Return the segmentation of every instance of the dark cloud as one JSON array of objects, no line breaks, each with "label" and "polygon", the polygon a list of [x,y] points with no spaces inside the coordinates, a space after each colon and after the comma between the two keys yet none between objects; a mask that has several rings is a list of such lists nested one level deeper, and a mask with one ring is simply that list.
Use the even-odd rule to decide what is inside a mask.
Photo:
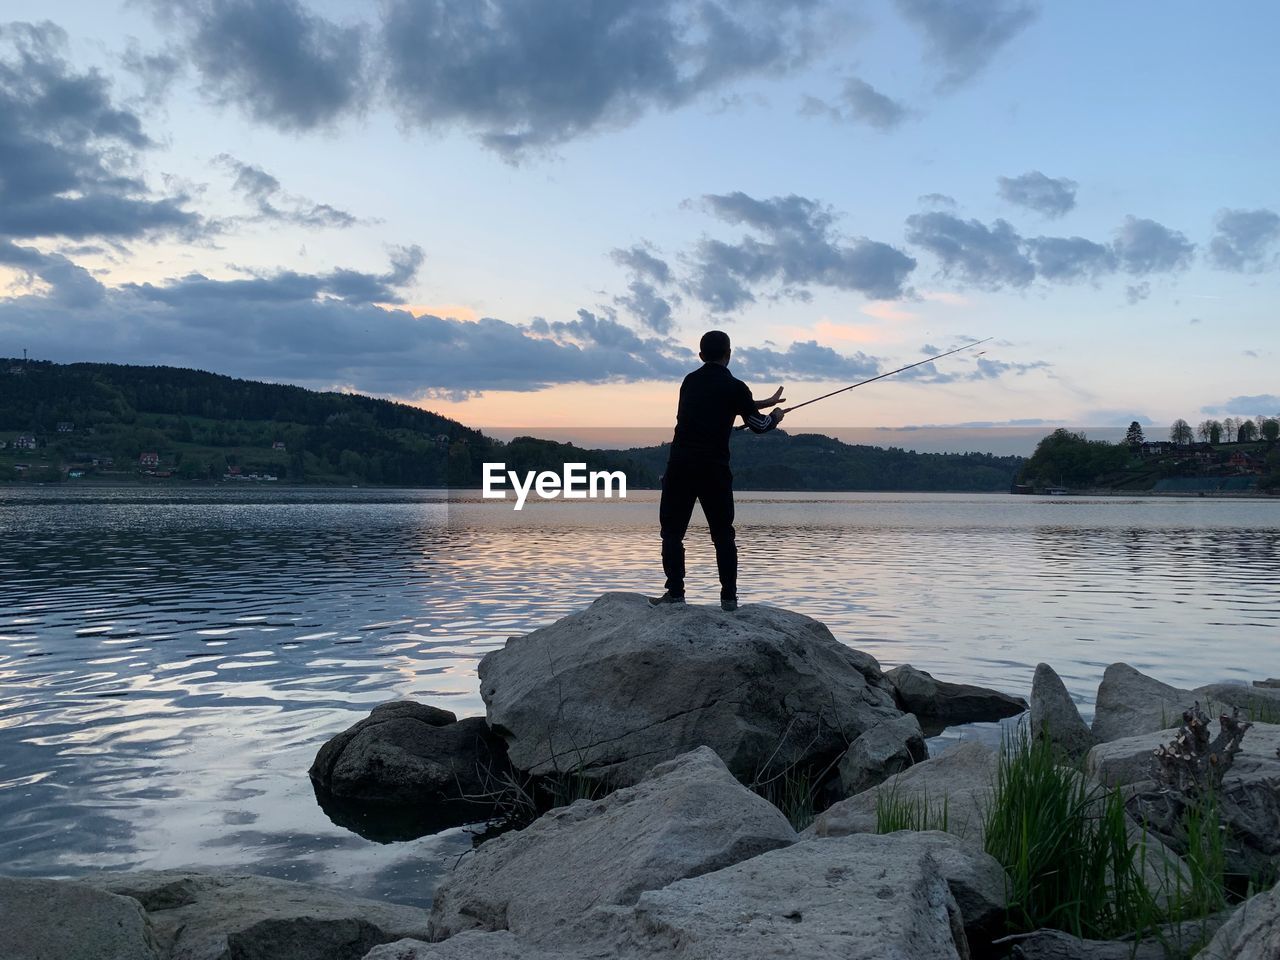
[{"label": "dark cloud", "polygon": [[96,305],[104,296],[104,286],[86,270],[60,254],[48,254],[31,247],[18,246],[0,237],[0,264],[19,271],[28,285],[37,278],[48,286],[47,299],[58,306],[72,308],[86,308]]},{"label": "dark cloud", "polygon": [[1123,269],[1127,272],[1136,275],[1179,270],[1189,265],[1195,246],[1180,232],[1172,230],[1152,220],[1128,216],[1119,230],[1113,246]]},{"label": "dark cloud", "polygon": [[904,17],[924,33],[931,57],[940,63],[944,71],[939,87],[953,87],[966,81],[983,69],[997,51],[1031,23],[1038,14],[1037,6],[1022,0],[896,0],[897,7]]},{"label": "dark cloud", "polygon": [[952,197],[948,195],[934,192],[922,195],[918,198],[918,202],[922,205],[953,208],[957,206],[956,200]]},{"label": "dark cloud", "polygon": [[66,34],[52,23],[28,24],[0,25],[0,236],[21,237],[107,238],[126,240],[161,231],[194,231],[202,225],[198,216],[184,208],[188,198],[182,195],[155,197],[136,171],[140,153],[153,145],[136,114],[113,103],[110,82],[97,71],[75,72],[65,58]]},{"label": "dark cloud", "polygon": [[1047,217],[1060,217],[1075,208],[1075,197],[1078,184],[1067,178],[1051,178],[1037,170],[1011,178],[1001,176],[997,178],[1000,197],[1009,202],[1036,211]]},{"label": "dark cloud", "polygon": [[1209,414],[1256,416],[1280,415],[1280,395],[1270,394],[1246,395],[1233,397],[1219,405],[1202,407],[1202,412]]},{"label": "dark cloud", "polygon": [[779,381],[820,380],[840,382],[855,382],[880,372],[879,360],[859,351],[850,357],[813,341],[793,342],[784,352],[770,346],[752,347],[735,347],[733,353],[734,370],[741,378],[759,381]]},{"label": "dark cloud", "polygon": [[1280,215],[1268,209],[1220,211],[1215,220],[1215,234],[1209,243],[1208,258],[1213,265],[1222,269],[1240,272],[1262,270],[1271,261],[1269,257],[1280,235]]},{"label": "dark cloud", "polygon": [[224,153],[217,156],[215,162],[234,173],[234,188],[255,206],[257,213],[252,219],[269,222],[286,223],[307,227],[350,227],[359,221],[351,214],[327,204],[319,203],[286,193],[279,180],[258,166],[246,163]]},{"label": "dark cloud", "polygon": [[1052,282],[1063,281],[1093,280],[1116,271],[1118,264],[1116,252],[1110,247],[1077,236],[1069,237],[1039,237],[1028,239],[1026,244],[1041,279]]},{"label": "dark cloud", "polygon": [[[1022,237],[1011,224],[998,218],[989,226],[973,219],[965,220],[943,211],[914,214],[906,220],[908,241],[929,250],[940,262],[942,273],[981,288],[1026,287],[1037,279],[1047,282],[1095,281],[1121,271],[1137,276],[1182,270],[1189,264],[1194,247],[1183,234],[1151,220],[1128,217],[1109,246],[1080,237]],[[1143,293],[1143,282],[1130,287],[1131,303],[1134,292]]]},{"label": "dark cloud", "polygon": [[152,0],[162,20],[176,24],[183,35],[186,50],[200,76],[203,92],[218,104],[240,106],[251,118],[291,131],[321,128],[362,107],[371,85],[366,73],[365,27],[342,26],[320,17],[296,0]]},{"label": "dark cloud", "polygon": [[651,247],[638,244],[626,249],[616,248],[609,255],[614,262],[632,271],[638,275],[663,285],[672,282],[672,273],[668,263],[653,253]]},{"label": "dark cloud", "polygon": [[673,302],[678,302],[678,298],[662,294],[650,283],[641,279],[632,279],[628,285],[628,292],[614,298],[615,304],[624,309],[647,327],[661,334],[670,333],[674,327]]},{"label": "dark cloud", "polygon": [[[906,380],[937,384],[998,379],[1007,375],[1020,376],[1032,371],[1050,368],[1050,364],[1044,361],[1019,362],[1003,361],[978,355],[972,358],[973,368],[966,370],[949,369],[943,372],[933,363],[926,363],[906,371],[899,375],[902,379]],[[961,362],[968,362],[969,358],[961,358]]]},{"label": "dark cloud", "polygon": [[121,64],[124,69],[138,78],[142,85],[142,101],[153,104],[162,101],[175,81],[182,75],[185,69],[185,61],[178,51],[169,49],[147,52],[132,38],[121,56]]},{"label": "dark cloud", "polygon": [[1024,252],[1022,239],[1014,228],[1006,221],[998,219],[989,227],[974,219],[964,220],[951,214],[936,211],[912,215],[907,218],[907,236],[909,241],[929,251],[939,260],[944,274],[954,276],[983,289],[998,289],[1004,286],[1024,287],[1035,279],[1036,267]]},{"label": "dark cloud", "polygon": [[882,132],[887,132],[899,126],[910,114],[906,106],[877,90],[874,86],[855,76],[846,79],[839,102],[836,106],[814,97],[806,97],[801,113],[808,115],[826,116],[836,120],[864,123]]},{"label": "dark cloud", "polygon": [[459,125],[474,132],[484,144],[512,159],[529,150],[554,146],[599,128],[624,124],[651,110],[674,108],[741,75],[786,69],[803,61],[809,37],[805,11],[814,4],[806,0],[728,4],[706,0],[616,0],[606,3],[530,3],[520,0],[460,4],[446,0],[386,0],[381,33],[381,54],[385,59],[388,93],[406,122],[427,127]]},{"label": "dark cloud", "polygon": [[708,238],[700,242],[693,253],[693,272],[687,283],[688,292],[713,310],[726,313],[756,300],[753,288],[771,284],[779,285],[781,295],[804,298],[809,285],[856,291],[877,300],[902,297],[906,280],[917,262],[889,244],[862,238],[844,239],[834,232],[834,217],[828,208],[813,200],[795,195],[759,200],[738,192],[724,195],[709,195],[704,198],[713,215],[731,224],[745,226],[763,237],[745,236],[735,245]]}]

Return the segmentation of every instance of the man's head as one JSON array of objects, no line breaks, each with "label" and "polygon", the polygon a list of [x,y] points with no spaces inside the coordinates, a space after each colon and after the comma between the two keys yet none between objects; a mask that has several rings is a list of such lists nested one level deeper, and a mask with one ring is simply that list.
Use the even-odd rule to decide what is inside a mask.
[{"label": "man's head", "polygon": [[731,351],[730,338],[725,332],[714,330],[706,333],[702,336],[699,346],[699,355],[703,362],[728,364]]}]

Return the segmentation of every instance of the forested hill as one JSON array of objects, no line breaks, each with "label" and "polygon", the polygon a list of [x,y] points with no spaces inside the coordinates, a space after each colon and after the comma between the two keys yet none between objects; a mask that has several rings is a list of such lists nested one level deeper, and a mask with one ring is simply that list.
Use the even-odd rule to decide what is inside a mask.
[{"label": "forested hill", "polygon": [[[559,470],[564,462],[587,462],[589,469],[624,470],[631,488],[655,488],[666,461],[666,446],[620,451],[590,450],[524,436],[505,444],[450,419],[409,405],[353,394],[317,392],[294,386],[247,381],[196,370],[89,363],[66,364],[0,359],[0,480],[268,480],[295,483],[352,483],[418,486],[479,486],[482,463],[501,461],[511,470]],[[781,430],[761,436],[736,432],[733,442],[733,468],[739,490],[1008,491],[1023,458],[972,454],[920,454],[899,449],[849,445],[818,434],[789,435]]]}]

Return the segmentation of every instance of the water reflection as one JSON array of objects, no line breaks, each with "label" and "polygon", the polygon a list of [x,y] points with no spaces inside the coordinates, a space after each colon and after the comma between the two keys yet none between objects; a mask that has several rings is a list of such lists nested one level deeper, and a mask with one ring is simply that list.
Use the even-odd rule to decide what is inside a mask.
[{"label": "water reflection", "polygon": [[[391,696],[413,696],[465,715],[481,713],[474,663],[508,636],[540,626],[609,590],[654,590],[659,582],[654,495],[619,502],[530,503],[523,512],[469,498],[447,504],[434,494],[381,491],[0,490],[0,765],[0,853],[11,871],[63,875],[105,866],[241,865],[273,875],[341,884],[357,892],[422,902],[436,876],[469,842],[457,829],[415,841],[383,843],[411,832],[331,818],[319,807],[305,773],[320,743]],[[945,677],[1026,692],[1035,662],[1050,660],[1087,707],[1105,664],[1123,659],[1179,685],[1280,674],[1280,529],[1274,502],[1067,500],[975,496],[747,495],[738,498],[744,597],[790,606],[826,621],[839,638],[893,664],[910,661]],[[712,548],[696,518],[688,541],[692,596],[716,597]]]}]

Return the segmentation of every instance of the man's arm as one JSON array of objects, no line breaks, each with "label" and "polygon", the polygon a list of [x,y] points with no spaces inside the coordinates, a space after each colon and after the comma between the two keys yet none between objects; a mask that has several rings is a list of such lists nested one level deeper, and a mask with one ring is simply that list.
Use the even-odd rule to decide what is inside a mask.
[{"label": "man's arm", "polygon": [[785,402],[785,398],[782,397],[783,389],[780,385],[774,393],[768,398],[758,401],[753,401],[757,410],[765,409],[771,406],[775,406],[780,403]]},{"label": "man's arm", "polygon": [[738,411],[748,428],[753,432],[759,434],[767,432],[775,428],[784,416],[781,408],[775,408],[770,415],[761,414],[759,410],[766,406],[774,405],[781,400],[781,388],[776,391],[775,395],[767,400],[758,402],[754,400],[747,385],[741,384],[742,400]]}]

